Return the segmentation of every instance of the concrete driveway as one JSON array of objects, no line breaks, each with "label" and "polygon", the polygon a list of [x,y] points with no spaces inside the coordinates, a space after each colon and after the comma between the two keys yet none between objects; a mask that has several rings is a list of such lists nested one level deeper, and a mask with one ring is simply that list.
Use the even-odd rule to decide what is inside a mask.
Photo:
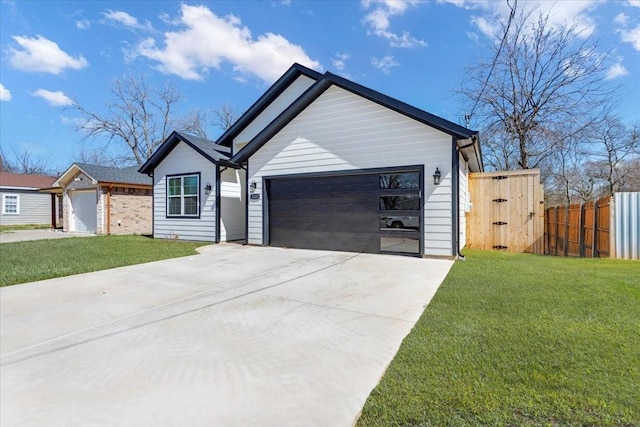
[{"label": "concrete driveway", "polygon": [[0,397],[1,426],[88,425],[352,426],[368,396],[452,265],[452,261],[392,256],[223,245],[207,246],[199,255],[14,286],[0,289]]}]

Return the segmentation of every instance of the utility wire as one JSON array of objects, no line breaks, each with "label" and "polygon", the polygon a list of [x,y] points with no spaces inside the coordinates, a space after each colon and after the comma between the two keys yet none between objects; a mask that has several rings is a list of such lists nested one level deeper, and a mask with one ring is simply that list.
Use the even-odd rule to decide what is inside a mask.
[{"label": "utility wire", "polygon": [[511,25],[514,19],[517,7],[517,1],[519,0],[514,0],[514,4],[515,5],[511,6],[509,0],[506,0],[507,4],[510,9],[510,12],[506,28],[503,35],[498,49],[490,67],[489,73],[487,75],[480,92],[475,101],[470,113],[466,113],[465,116],[466,127],[469,128],[470,124],[469,123],[471,118],[475,112],[477,106],[485,91],[494,69],[496,65],[504,45],[509,33]]}]

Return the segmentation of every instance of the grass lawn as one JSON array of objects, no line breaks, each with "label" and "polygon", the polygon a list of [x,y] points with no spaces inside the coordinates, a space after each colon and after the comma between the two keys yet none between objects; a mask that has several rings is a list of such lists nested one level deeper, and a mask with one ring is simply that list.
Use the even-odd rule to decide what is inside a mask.
[{"label": "grass lawn", "polygon": [[456,263],[414,329],[404,341],[396,357],[366,403],[357,426],[640,426],[640,262],[602,259],[577,259],[496,252],[467,251],[467,261]]},{"label": "grass lawn", "polygon": [[188,242],[156,239],[140,236],[129,235],[127,236],[102,236],[30,241],[0,244],[0,285],[4,286],[94,271],[176,257],[196,254],[195,249],[206,244],[201,242]]},{"label": "grass lawn", "polygon": [[45,229],[49,229],[51,225],[47,224],[23,224],[19,225],[0,225],[0,233],[2,233],[20,230],[26,230]]}]

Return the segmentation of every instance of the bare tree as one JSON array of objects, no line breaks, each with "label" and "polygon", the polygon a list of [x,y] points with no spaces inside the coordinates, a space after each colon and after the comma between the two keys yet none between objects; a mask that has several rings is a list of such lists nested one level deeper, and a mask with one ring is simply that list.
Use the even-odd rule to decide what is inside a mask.
[{"label": "bare tree", "polygon": [[212,124],[223,131],[223,132],[230,128],[235,122],[239,118],[240,114],[237,109],[237,108],[225,103],[212,111],[214,116]]},{"label": "bare tree", "polygon": [[584,164],[593,180],[603,183],[606,194],[612,194],[616,191],[627,189],[626,185],[628,180],[635,181],[634,175],[640,172],[629,167],[636,156],[640,142],[640,132],[637,125],[627,126],[617,118],[612,116],[606,116],[600,124],[589,129],[589,142],[583,145],[584,149],[583,154],[589,159]]},{"label": "bare tree", "polygon": [[80,113],[83,120],[78,129],[90,137],[96,137],[103,136],[108,138],[107,145],[115,141],[123,143],[128,153],[127,160],[140,164],[144,163],[173,130],[177,128],[182,130],[199,132],[205,127],[199,122],[193,122],[189,120],[178,119],[174,116],[176,105],[182,98],[172,84],[168,83],[158,90],[154,90],[148,87],[144,77],[130,75],[114,80],[112,90],[114,97],[106,106],[106,111],[102,113],[91,111],[75,101],[70,108]]},{"label": "bare tree", "polygon": [[122,164],[117,158],[112,155],[109,155],[105,150],[97,148],[98,149],[90,149],[82,148],[79,153],[74,160],[74,162],[85,163],[95,165],[115,167],[122,166]]},{"label": "bare tree", "polygon": [[510,20],[502,25],[502,42],[494,45],[490,60],[481,60],[468,68],[462,92],[471,107],[470,114],[484,136],[487,164],[498,169],[525,169],[539,167],[553,152],[555,144],[571,136],[560,132],[579,132],[593,123],[597,114],[611,97],[611,92],[605,81],[607,56],[598,52],[596,41],[588,37],[583,39],[577,26],[559,25],[551,22],[549,15],[536,10],[516,13],[514,6]]},{"label": "bare tree", "polygon": [[10,148],[13,157],[13,161],[9,160],[0,147],[0,171],[22,174],[26,174],[47,175],[51,174],[51,169],[49,163],[49,158],[36,155],[27,149],[19,150],[12,146]]}]

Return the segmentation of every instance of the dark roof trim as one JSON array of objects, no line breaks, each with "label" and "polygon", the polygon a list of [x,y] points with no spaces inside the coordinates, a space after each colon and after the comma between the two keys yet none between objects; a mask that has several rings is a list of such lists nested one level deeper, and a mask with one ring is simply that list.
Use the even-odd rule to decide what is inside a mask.
[{"label": "dark roof trim", "polygon": [[[153,154],[138,170],[141,173],[148,174],[152,173],[157,166],[175,147],[179,142],[183,142],[200,154],[206,159],[213,163],[231,167],[238,168],[239,166],[224,158],[229,156],[229,151],[228,147],[216,147],[216,142],[197,137],[181,133],[177,131],[173,131],[161,145]],[[205,144],[210,144],[206,151],[204,147]]]},{"label": "dark roof trim", "polygon": [[296,63],[294,63],[285,74],[278,79],[235,123],[221,136],[216,140],[217,144],[230,147],[234,138],[274,101],[283,92],[302,75],[316,81],[322,78],[322,74]]},{"label": "dark roof trim", "polygon": [[243,163],[270,139],[274,136],[333,84],[339,87],[399,113],[451,135],[457,139],[464,139],[477,138],[478,132],[470,130],[447,120],[424,111],[405,103],[326,71],[322,78],[318,80],[255,137],[242,149],[232,157],[231,161],[237,163]]},{"label": "dark roof trim", "polygon": [[243,148],[231,158],[231,161],[238,164],[243,163],[270,139],[274,136],[307,107],[325,91],[331,86],[331,83],[325,79],[320,79],[310,87],[266,127],[259,133]]}]

